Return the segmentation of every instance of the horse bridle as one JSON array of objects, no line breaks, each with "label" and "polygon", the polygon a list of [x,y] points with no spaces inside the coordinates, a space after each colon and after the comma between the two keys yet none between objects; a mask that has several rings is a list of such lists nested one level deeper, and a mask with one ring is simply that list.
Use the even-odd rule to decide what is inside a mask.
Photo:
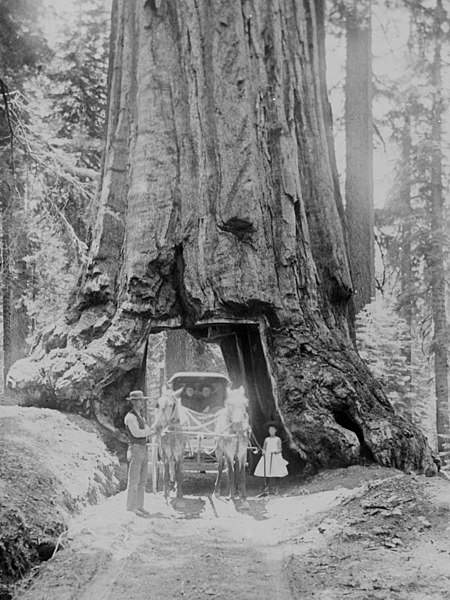
[{"label": "horse bridle", "polygon": [[233,422],[230,422],[230,419],[228,413],[226,413],[227,415],[227,420],[229,424],[224,431],[225,434],[225,432],[229,432],[234,435],[243,434],[249,435],[249,433],[251,430],[251,428],[248,421],[248,415],[247,411],[244,410],[244,412],[247,417],[247,426],[242,429],[237,431],[233,431],[232,428]]},{"label": "horse bridle", "polygon": [[[166,413],[167,405],[165,408],[164,407],[162,411],[166,419],[167,426],[168,426],[172,423],[173,424],[177,424],[174,422],[171,421],[173,421],[176,408],[176,399],[172,406],[170,415],[168,418]],[[178,418],[178,423],[179,425],[180,421]]]}]

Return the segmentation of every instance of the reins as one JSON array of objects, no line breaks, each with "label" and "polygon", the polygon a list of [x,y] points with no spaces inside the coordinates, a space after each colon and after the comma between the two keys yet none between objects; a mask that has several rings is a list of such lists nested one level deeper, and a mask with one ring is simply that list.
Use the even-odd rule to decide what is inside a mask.
[{"label": "reins", "polygon": [[[183,433],[188,436],[195,436],[200,445],[205,438],[212,438],[216,440],[216,445],[221,440],[229,439],[227,440],[237,439],[238,445],[238,449],[241,437],[246,436],[249,450],[257,450],[262,451],[262,447],[257,440],[250,425],[238,432],[231,432],[232,424],[227,413],[226,416],[226,427],[221,431],[217,431],[216,428],[219,421],[223,416],[222,410],[212,415],[204,415],[186,407],[183,407],[189,422],[187,426],[183,427],[178,416],[178,423],[171,423],[178,407],[176,401],[172,406],[169,413],[167,405],[161,409],[163,415],[166,423],[162,429],[160,435]],[[190,447],[190,439],[188,442]]]},{"label": "reins", "polygon": [[168,433],[175,433],[175,425],[180,425],[181,423],[180,416],[177,417],[177,421],[173,420],[178,407],[176,400],[172,405],[169,417],[167,414],[167,405],[163,408],[160,409],[164,417],[165,421],[165,427],[161,428],[161,432],[160,435],[164,435]]},{"label": "reins", "polygon": [[169,425],[173,420],[176,408],[177,408],[176,403],[176,401],[175,401],[172,406],[171,414],[170,415],[168,419],[166,413],[167,406],[163,409],[163,413],[166,418],[167,425]]}]

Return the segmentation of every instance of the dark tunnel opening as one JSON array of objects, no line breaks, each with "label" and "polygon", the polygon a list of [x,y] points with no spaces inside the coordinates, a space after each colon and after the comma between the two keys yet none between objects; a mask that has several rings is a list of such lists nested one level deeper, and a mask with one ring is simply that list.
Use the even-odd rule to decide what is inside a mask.
[{"label": "dark tunnel opening", "polygon": [[[234,388],[243,386],[246,395],[249,399],[249,413],[253,436],[252,444],[262,446],[264,440],[267,435],[266,422],[271,421],[282,421],[277,406],[276,391],[272,382],[268,361],[263,344],[259,323],[241,323],[210,325],[200,333],[205,339],[219,344],[225,361],[229,377]],[[299,457],[289,449],[289,440],[287,432],[281,427],[278,433],[282,441],[283,448],[289,461],[289,468],[293,473],[300,468]],[[255,461],[259,458],[255,456]]]},{"label": "dark tunnel opening", "polygon": [[262,344],[258,324],[235,324],[229,325],[216,326],[208,328],[208,340],[219,344],[224,358],[230,380],[234,389],[242,385],[249,400],[249,412],[253,432],[259,443],[263,441],[265,434],[265,423],[269,420],[277,418],[276,401],[267,363]]},{"label": "dark tunnel opening", "polygon": [[341,408],[334,411],[333,414],[336,423],[343,428],[353,432],[357,437],[360,444],[360,452],[361,460],[367,462],[374,462],[374,458],[370,449],[366,444],[363,433],[360,427],[348,413],[348,412]]},{"label": "dark tunnel opening", "polygon": [[[260,328],[257,322],[216,322],[198,324],[194,327],[185,330],[187,335],[207,345],[214,345],[219,348],[223,357],[222,371],[230,378],[232,388],[243,387],[249,402],[248,410],[252,432],[251,446],[261,447],[267,434],[267,421],[283,421],[278,411],[275,386],[272,379]],[[165,384],[173,374],[162,367],[160,374],[154,373],[149,376],[147,358],[144,358],[140,375],[134,374],[135,380],[147,395],[159,397]],[[296,472],[301,468],[299,456],[290,449],[290,436],[281,426],[278,433],[281,438],[286,457],[289,461],[289,472]],[[188,360],[180,371],[205,371]],[[249,471],[253,472],[253,462],[257,462],[259,454],[249,452]],[[120,426],[124,416],[117,410],[115,426]]]}]

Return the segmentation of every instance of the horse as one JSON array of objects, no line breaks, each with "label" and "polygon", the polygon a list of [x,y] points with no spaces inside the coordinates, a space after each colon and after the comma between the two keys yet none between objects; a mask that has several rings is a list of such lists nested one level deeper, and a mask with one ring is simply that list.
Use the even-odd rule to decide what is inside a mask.
[{"label": "horse", "polygon": [[218,412],[215,430],[217,435],[215,452],[218,463],[218,471],[215,483],[214,494],[217,498],[220,497],[220,487],[223,470],[226,462],[228,474],[228,499],[232,498],[232,486],[234,482],[235,492],[239,493],[245,505],[247,505],[246,482],[246,464],[250,433],[249,418],[247,411],[248,401],[244,394],[243,387],[229,391],[222,410]]},{"label": "horse", "polygon": [[186,430],[189,424],[188,416],[183,406],[178,395],[170,391],[166,391],[159,399],[156,408],[154,426],[159,448],[161,459],[163,463],[163,492],[167,501],[170,491],[176,488],[176,496],[179,501],[183,498],[182,481],[182,471],[181,469],[188,437]]}]

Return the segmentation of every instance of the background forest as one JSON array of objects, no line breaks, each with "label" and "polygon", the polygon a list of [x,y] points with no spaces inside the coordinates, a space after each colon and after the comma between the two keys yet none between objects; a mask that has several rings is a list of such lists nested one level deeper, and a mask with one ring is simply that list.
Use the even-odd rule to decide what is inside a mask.
[{"label": "background forest", "polygon": [[[327,5],[327,78],[334,120],[334,137],[342,194],[347,213],[350,256],[356,278],[356,339],[361,355],[382,382],[391,401],[425,431],[432,445],[445,457],[449,428],[448,389],[448,221],[449,112],[448,108],[450,55],[449,17],[440,0],[357,1],[353,0],[329,1]],[[1,63],[0,142],[2,269],[2,371],[5,379],[10,365],[33,347],[40,332],[62,315],[89,248],[93,198],[96,192],[105,122],[110,0],[53,0],[0,0],[0,51]],[[181,332],[151,336],[148,351],[150,380],[157,384],[178,369],[225,369],[219,353]]]}]

